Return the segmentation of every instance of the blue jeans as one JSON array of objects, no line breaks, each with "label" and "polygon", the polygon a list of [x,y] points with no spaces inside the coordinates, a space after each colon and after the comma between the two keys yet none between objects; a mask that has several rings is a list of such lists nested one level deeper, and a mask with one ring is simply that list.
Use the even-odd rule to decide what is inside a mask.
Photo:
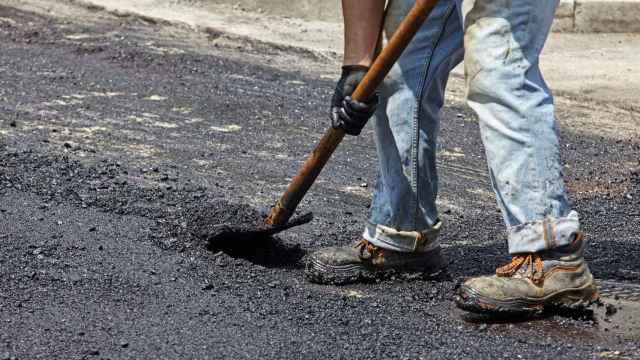
[{"label": "blue jeans", "polygon": [[[440,0],[428,19],[392,70],[381,88],[381,106],[374,119],[379,163],[379,174],[375,188],[370,217],[363,236],[377,246],[398,251],[425,251],[438,246],[437,237],[441,227],[436,206],[438,183],[436,167],[436,145],[445,89],[450,71],[464,59],[467,102],[479,117],[481,134],[488,162],[490,179],[507,227],[510,254],[536,252],[569,244],[580,229],[578,214],[570,209],[563,180],[553,98],[539,70],[538,59],[552,23],[558,0]],[[391,0],[385,24],[386,36],[392,34],[413,4],[413,0]]]}]

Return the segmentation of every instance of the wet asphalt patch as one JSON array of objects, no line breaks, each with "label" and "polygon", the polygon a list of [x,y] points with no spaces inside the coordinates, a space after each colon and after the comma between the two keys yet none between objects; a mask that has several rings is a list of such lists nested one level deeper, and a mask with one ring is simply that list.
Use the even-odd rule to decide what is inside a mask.
[{"label": "wet asphalt patch", "polygon": [[[191,230],[208,222],[197,215],[213,203],[246,204],[254,208],[274,203],[326,125],[325,106],[333,85],[311,69],[323,65],[301,57],[293,70],[263,65],[279,59],[277,50],[263,55],[242,43],[229,48],[199,44],[207,53],[184,47],[195,35],[173,28],[164,39],[164,28],[106,16],[96,23],[86,19],[65,22],[1,7],[0,16],[16,20],[0,24],[0,137],[0,236],[0,292],[0,311],[4,330],[0,332],[0,354],[22,358],[50,357],[71,358],[236,358],[243,357],[288,358],[527,358],[554,359],[635,357],[639,350],[633,321],[628,337],[613,326],[635,311],[621,302],[595,309],[593,318],[552,315],[534,322],[467,323],[451,301],[455,283],[464,277],[491,272],[507,259],[500,216],[490,193],[477,124],[466,108],[456,102],[445,109],[440,142],[441,210],[447,225],[442,241],[449,260],[451,281],[392,281],[344,287],[318,286],[304,282],[302,275],[303,254],[323,246],[342,245],[358,238],[369,201],[370,186],[375,179],[375,150],[370,127],[359,138],[346,140],[300,208],[317,216],[310,225],[291,230],[247,253],[234,254],[210,249]],[[594,273],[599,278],[620,283],[638,283],[640,184],[637,173],[640,144],[637,139],[618,141],[580,134],[567,127],[562,132],[567,181],[591,243],[587,255]]]}]

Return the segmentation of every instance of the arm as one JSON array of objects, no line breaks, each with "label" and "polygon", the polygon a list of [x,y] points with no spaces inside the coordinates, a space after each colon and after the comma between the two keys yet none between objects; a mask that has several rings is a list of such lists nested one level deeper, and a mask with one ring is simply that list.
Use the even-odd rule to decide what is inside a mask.
[{"label": "arm", "polygon": [[342,0],[345,31],[345,44],[342,74],[337,84],[331,102],[331,118],[333,128],[343,128],[348,135],[359,135],[368,120],[375,111],[377,103],[377,95],[373,95],[371,99],[365,102],[354,101],[350,96],[365,75],[374,58],[383,19],[385,0]]},{"label": "arm", "polygon": [[355,65],[370,66],[375,52],[382,23],[385,4],[385,0],[342,0],[342,4],[344,21],[345,32],[344,65]]}]

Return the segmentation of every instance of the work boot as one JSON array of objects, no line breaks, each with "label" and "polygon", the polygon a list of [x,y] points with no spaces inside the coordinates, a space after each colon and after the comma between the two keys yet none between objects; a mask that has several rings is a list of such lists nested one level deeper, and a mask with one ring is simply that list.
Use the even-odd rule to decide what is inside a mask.
[{"label": "work boot", "polygon": [[307,262],[305,276],[308,280],[315,283],[340,285],[357,282],[366,282],[387,279],[395,276],[408,279],[415,278],[427,279],[436,277],[444,273],[446,262],[439,246],[428,251],[418,252],[400,252],[377,247],[366,240],[362,240],[354,246],[334,247],[319,250],[312,254]]},{"label": "work boot", "polygon": [[514,255],[510,263],[497,269],[495,275],[471,278],[459,287],[455,300],[459,308],[472,312],[490,315],[537,315],[550,308],[569,308],[578,310],[583,309],[598,300],[598,291],[592,275],[583,257],[584,247],[582,237],[579,233],[572,243],[563,247],[538,253],[520,254]]}]

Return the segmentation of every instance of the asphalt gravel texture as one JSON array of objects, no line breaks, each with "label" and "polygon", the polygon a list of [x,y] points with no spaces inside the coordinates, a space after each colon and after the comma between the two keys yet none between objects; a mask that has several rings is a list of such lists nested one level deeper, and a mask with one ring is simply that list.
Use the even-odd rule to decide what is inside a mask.
[{"label": "asphalt gravel texture", "polygon": [[[450,261],[448,278],[437,281],[394,281],[339,287],[308,284],[302,276],[307,253],[325,246],[348,244],[357,240],[368,210],[376,160],[371,127],[342,145],[299,209],[315,213],[314,221],[239,252],[214,250],[193,233],[195,228],[207,225],[206,210],[224,215],[225,206],[268,207],[274,203],[327,126],[327,106],[337,69],[335,60],[310,53],[225,36],[210,30],[204,33],[130,16],[114,16],[98,9],[74,8],[75,16],[46,15],[0,5],[0,359],[256,358],[543,359],[640,358],[638,313],[622,313],[632,330],[623,332],[610,319],[589,314],[550,314],[535,320],[478,321],[457,310],[452,301],[455,286],[465,277],[492,272],[508,259],[502,222],[488,183],[476,118],[461,102],[450,102],[445,109],[439,146],[444,250]],[[563,125],[561,132],[567,184],[591,244],[586,257],[598,279],[634,284],[640,283],[640,139],[597,137]],[[582,116],[571,109],[558,109],[567,118]],[[623,311],[610,304],[606,316]]]}]

